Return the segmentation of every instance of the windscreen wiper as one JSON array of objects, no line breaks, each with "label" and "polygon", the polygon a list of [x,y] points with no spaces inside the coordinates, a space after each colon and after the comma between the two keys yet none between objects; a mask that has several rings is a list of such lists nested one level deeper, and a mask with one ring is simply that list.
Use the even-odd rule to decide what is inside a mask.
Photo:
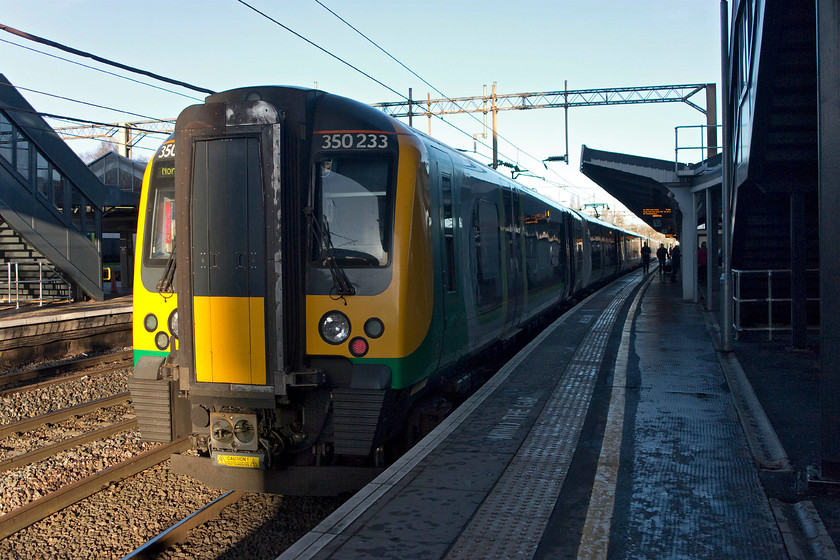
[{"label": "windscreen wiper", "polygon": [[328,227],[327,225],[316,218],[311,207],[306,207],[303,211],[307,219],[309,225],[317,240],[319,247],[324,258],[324,262],[330,271],[334,284],[334,288],[339,296],[351,295],[355,295],[355,289],[350,282],[346,274],[337,261],[335,254]]},{"label": "windscreen wiper", "polygon": [[174,282],[174,277],[176,265],[175,256],[174,239],[173,242],[173,248],[169,255],[164,271],[163,275],[156,285],[157,292],[170,294],[174,292],[173,286]]}]

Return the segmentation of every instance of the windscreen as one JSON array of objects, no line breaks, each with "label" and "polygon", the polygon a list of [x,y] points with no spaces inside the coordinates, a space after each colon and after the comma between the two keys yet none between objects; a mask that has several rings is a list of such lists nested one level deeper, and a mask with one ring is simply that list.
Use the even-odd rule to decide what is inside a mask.
[{"label": "windscreen", "polygon": [[174,185],[155,188],[151,219],[151,235],[148,246],[148,260],[163,260],[168,259],[174,246],[175,218]]},{"label": "windscreen", "polygon": [[316,195],[321,221],[326,233],[326,239],[313,250],[313,260],[317,263],[331,257],[344,267],[371,267],[386,266],[390,261],[393,211],[391,180],[391,158],[383,155],[362,156],[354,154],[342,155],[334,155],[318,161],[316,171]]}]

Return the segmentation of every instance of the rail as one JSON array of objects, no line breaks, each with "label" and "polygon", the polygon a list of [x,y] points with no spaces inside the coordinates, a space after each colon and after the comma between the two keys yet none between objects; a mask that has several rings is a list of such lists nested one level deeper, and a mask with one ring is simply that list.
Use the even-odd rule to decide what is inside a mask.
[{"label": "rail", "polygon": [[97,410],[101,408],[106,408],[119,405],[126,401],[130,400],[130,392],[122,392],[110,397],[106,397],[93,401],[71,406],[60,410],[25,419],[9,424],[0,425],[0,440],[15,433],[24,433],[32,430],[44,425],[57,423],[75,416],[81,416]]},{"label": "rail", "polygon": [[158,558],[161,553],[169,547],[185,540],[189,535],[190,531],[215,518],[228,506],[238,501],[244,496],[245,492],[230,490],[167,529],[162,533],[153,538],[125,556],[120,560]]},{"label": "rail", "polygon": [[[791,321],[774,323],[774,306],[778,319],[779,308],[776,304],[788,304],[788,311],[792,300],[790,293],[791,269],[767,269],[765,270],[732,270],[734,289],[733,295],[734,307],[733,327],[736,334],[743,332],[756,331],[767,331],[768,340],[773,340],[773,332],[792,331]],[[759,313],[762,319],[766,319],[766,324],[751,324],[745,326],[744,307],[749,305],[753,310],[764,306],[764,312]],[[748,277],[759,277],[759,281],[750,285],[750,293],[745,293],[743,283]],[[818,269],[807,269],[806,274],[810,276],[819,273]],[[807,302],[819,302],[819,297],[807,297]],[[766,280],[766,284],[762,287],[760,280],[762,276]],[[790,317],[790,313],[781,315]]]},{"label": "rail", "polygon": [[[43,263],[39,261],[18,261],[16,262],[6,262],[7,274],[6,272],[7,297],[0,300],[9,303],[16,302],[16,308],[20,307],[21,302],[35,301],[39,301],[39,306],[43,306],[45,301],[51,301],[66,300],[70,303],[72,291],[71,286],[67,281],[60,277],[48,278],[44,277]],[[37,265],[39,273],[38,280],[32,279],[21,279],[20,274],[20,265]],[[44,296],[44,286],[62,284],[66,289],[67,296]],[[26,297],[26,293],[21,300],[21,285],[37,284],[38,288],[38,297]]]},{"label": "rail", "polygon": [[[0,397],[7,393],[22,390],[29,390],[53,384],[62,383],[73,377],[69,375],[61,378],[49,380],[62,374],[68,374],[101,365],[108,365],[109,367],[85,374],[95,376],[125,368],[131,367],[130,363],[133,358],[133,350],[119,352],[94,356],[87,356],[82,358],[76,357],[25,371],[14,371],[0,375]],[[34,384],[19,388],[9,390],[3,389],[4,386],[40,378],[44,380]]]},{"label": "rail", "polygon": [[188,437],[177,440],[148,450],[90,476],[79,480],[41,497],[0,517],[0,540],[43,519],[64,508],[88,497],[116,482],[123,480],[159,463],[168,460],[171,454],[186,450],[191,446],[191,441]]}]

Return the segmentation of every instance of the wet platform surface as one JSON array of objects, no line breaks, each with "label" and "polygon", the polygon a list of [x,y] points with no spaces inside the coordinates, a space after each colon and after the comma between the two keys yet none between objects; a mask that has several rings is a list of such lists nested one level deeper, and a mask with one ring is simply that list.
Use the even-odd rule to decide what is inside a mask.
[{"label": "wet platform surface", "polygon": [[734,403],[704,318],[697,305],[674,297],[677,285],[655,278],[645,291],[631,332],[632,348],[627,365],[625,422],[628,439],[623,441],[623,456],[619,471],[613,520],[623,520],[622,524],[612,524],[609,555],[618,558],[788,558],[738,417]]},{"label": "wet platform surface", "polygon": [[[818,356],[790,353],[778,344],[736,345],[748,363],[741,370],[715,350],[712,324],[700,305],[682,301],[679,284],[637,272],[625,277],[586,300],[554,323],[423,441],[279,558],[294,558],[836,558],[837,495],[809,496],[803,474],[814,457],[815,442],[802,441],[801,432],[819,419],[812,414],[798,415],[816,395],[812,366],[795,392],[784,389],[788,368],[818,364]],[[750,406],[740,392],[748,379],[763,386],[755,391],[771,410],[766,417],[759,401]],[[804,524],[811,536],[803,542],[795,526]],[[794,449],[789,462],[784,453],[785,444]]]}]

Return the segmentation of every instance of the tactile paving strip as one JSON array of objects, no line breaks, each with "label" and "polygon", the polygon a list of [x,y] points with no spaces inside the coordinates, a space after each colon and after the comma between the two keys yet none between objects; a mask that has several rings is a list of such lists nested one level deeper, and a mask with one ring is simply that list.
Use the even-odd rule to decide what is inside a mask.
[{"label": "tactile paving strip", "polygon": [[450,549],[446,559],[477,558],[532,558],[549,520],[570,465],[589,405],[610,332],[624,302],[635,286],[631,283],[621,291],[597,320],[584,339],[552,393],[530,433],[490,494]]}]

